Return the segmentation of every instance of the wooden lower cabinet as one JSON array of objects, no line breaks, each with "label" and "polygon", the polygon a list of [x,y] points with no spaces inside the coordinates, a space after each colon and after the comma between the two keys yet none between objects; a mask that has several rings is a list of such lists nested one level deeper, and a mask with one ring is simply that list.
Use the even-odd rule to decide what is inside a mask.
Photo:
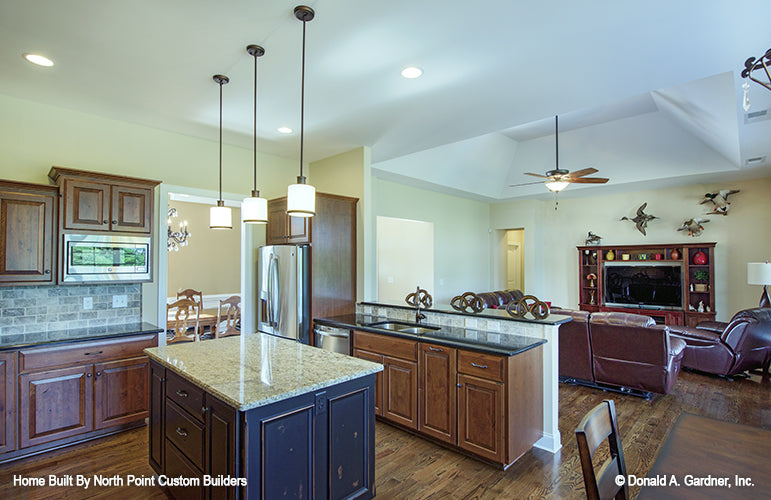
[{"label": "wooden lower cabinet", "polygon": [[16,364],[17,352],[0,352],[0,454],[16,450],[16,383],[17,375]]},{"label": "wooden lower cabinet", "polygon": [[[382,401],[383,411],[377,415],[384,420],[440,441],[505,468],[509,466],[532,446],[542,436],[543,424],[542,402],[543,392],[542,347],[539,346],[511,356],[489,354],[425,342],[354,330],[353,336],[354,356],[384,364],[382,385],[378,385],[377,401]],[[415,351],[419,356],[412,361]]]},{"label": "wooden lower cabinet", "polygon": [[[384,416],[383,400],[384,392],[383,387],[383,372],[378,372],[376,376],[375,391],[375,414],[378,416]],[[359,349],[354,349],[353,354],[355,357],[381,364],[384,364],[384,356]]]},{"label": "wooden lower cabinet", "polygon": [[94,428],[99,429],[127,423],[146,418],[149,414],[149,359],[145,356],[141,356],[124,360],[111,361],[94,365]]}]

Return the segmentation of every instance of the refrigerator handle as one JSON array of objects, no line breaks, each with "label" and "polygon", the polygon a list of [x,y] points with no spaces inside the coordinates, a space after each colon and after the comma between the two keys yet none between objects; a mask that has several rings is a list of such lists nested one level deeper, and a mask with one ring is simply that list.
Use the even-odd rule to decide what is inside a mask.
[{"label": "refrigerator handle", "polygon": [[278,268],[278,257],[273,255],[270,263],[269,286],[269,293],[270,301],[269,306],[270,318],[269,320],[272,327],[278,327],[280,320],[280,315],[279,292],[280,288]]}]

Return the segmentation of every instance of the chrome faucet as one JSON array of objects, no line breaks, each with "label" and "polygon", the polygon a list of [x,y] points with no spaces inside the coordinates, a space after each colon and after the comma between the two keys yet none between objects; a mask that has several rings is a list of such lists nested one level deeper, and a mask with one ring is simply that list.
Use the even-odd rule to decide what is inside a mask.
[{"label": "chrome faucet", "polygon": [[[421,290],[419,285],[416,290],[415,296],[416,314],[415,318],[416,324],[420,324],[420,320],[426,319],[426,315],[420,312],[421,300]],[[428,296],[427,292],[423,291],[427,294]]]}]

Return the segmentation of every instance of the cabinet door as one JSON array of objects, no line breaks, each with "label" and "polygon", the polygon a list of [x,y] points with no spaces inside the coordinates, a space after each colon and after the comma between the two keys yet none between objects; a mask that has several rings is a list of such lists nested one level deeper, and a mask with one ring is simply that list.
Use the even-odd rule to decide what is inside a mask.
[{"label": "cabinet door", "polygon": [[421,343],[420,348],[420,421],[419,430],[427,435],[455,445],[457,441],[457,394],[456,381],[457,377],[456,356],[456,350],[448,347]]},{"label": "cabinet door", "polygon": [[165,397],[165,368],[155,363],[150,363],[150,387],[149,410],[149,462],[151,466],[157,474],[162,474],[164,470],[164,419]]},{"label": "cabinet door", "polygon": [[268,200],[268,221],[266,231],[266,245],[286,244],[287,220],[285,199]]},{"label": "cabinet door", "polygon": [[15,432],[17,425],[16,402],[16,394],[15,390],[16,384],[16,352],[8,352],[6,353],[0,353],[0,454],[11,451],[16,450],[16,436]]},{"label": "cabinet door", "polygon": [[145,418],[149,415],[149,362],[146,356],[95,364],[94,367],[94,428],[99,429],[128,423]]},{"label": "cabinet door", "polygon": [[143,188],[135,188],[123,186],[112,186],[111,191],[111,230],[116,231],[129,232],[150,233],[151,223],[151,214],[152,190]]},{"label": "cabinet door", "polygon": [[52,283],[55,275],[52,269],[54,261],[54,251],[56,243],[54,213],[55,199],[52,194],[39,194],[0,189],[0,247],[2,254],[0,261],[0,282],[23,282]]},{"label": "cabinet door", "polygon": [[[239,435],[237,427],[238,422],[236,410],[215,399],[207,394],[205,397],[207,410],[206,419],[205,458],[205,473],[213,477],[223,476],[238,477],[238,453],[240,449]],[[226,488],[209,486],[207,498],[214,499],[236,499],[237,488],[231,487]]]},{"label": "cabinet door", "polygon": [[393,358],[384,355],[384,377],[383,416],[387,419],[413,429],[418,429],[418,366],[416,362]]},{"label": "cabinet door", "polygon": [[70,229],[101,230],[108,231],[110,227],[110,186],[102,183],[65,179],[64,184],[64,200],[63,229]]},{"label": "cabinet door", "polygon": [[287,217],[288,221],[287,226],[286,243],[291,244],[309,244],[311,241],[311,232],[310,230],[312,217]]},{"label": "cabinet door", "polygon": [[23,448],[87,432],[93,429],[93,398],[92,365],[88,365],[47,371],[22,374],[19,378],[20,420],[20,447]]},{"label": "cabinet door", "polygon": [[[378,416],[383,416],[383,372],[378,372],[376,376],[375,401],[375,414]],[[382,364],[384,364],[384,358],[382,355],[369,352],[358,349],[354,349],[353,352],[354,357]]]},{"label": "cabinet door", "polygon": [[499,463],[503,462],[505,457],[504,442],[504,429],[505,421],[503,384],[470,376],[458,374],[459,392],[459,405],[458,414],[459,426],[458,445],[465,450]]}]

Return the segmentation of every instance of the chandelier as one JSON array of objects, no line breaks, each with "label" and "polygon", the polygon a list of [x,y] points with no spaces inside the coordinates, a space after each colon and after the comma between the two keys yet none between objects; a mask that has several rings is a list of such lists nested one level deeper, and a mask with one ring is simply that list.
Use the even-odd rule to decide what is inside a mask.
[{"label": "chandelier", "polygon": [[[745,111],[749,111],[750,107],[749,94],[749,79],[770,90],[771,90],[771,74],[768,67],[771,66],[771,49],[768,49],[765,53],[758,58],[752,57],[748,58],[745,62],[745,67],[741,74],[745,81],[742,86],[744,91],[743,106]],[[762,69],[768,81],[761,80],[755,75],[759,75],[761,79],[763,74],[759,72],[754,75],[752,73]]]},{"label": "chandelier", "polygon": [[167,247],[167,251],[179,251],[179,248],[188,244],[188,240],[191,235],[188,230],[188,223],[185,221],[179,223],[179,231],[173,231],[171,227],[171,219],[178,216],[176,208],[168,208],[168,218],[167,222],[168,226],[167,231],[168,236]]}]

